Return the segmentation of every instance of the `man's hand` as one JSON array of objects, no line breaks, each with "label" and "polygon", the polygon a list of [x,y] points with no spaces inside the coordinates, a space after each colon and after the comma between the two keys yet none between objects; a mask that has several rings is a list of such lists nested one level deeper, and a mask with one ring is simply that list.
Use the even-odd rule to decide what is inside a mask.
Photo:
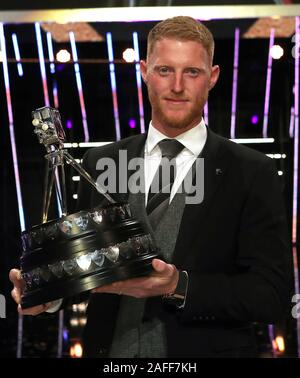
[{"label": "man's hand", "polygon": [[20,270],[16,269],[12,269],[9,274],[9,278],[12,283],[13,283],[14,287],[12,291],[11,290],[11,294],[13,298],[18,305],[18,312],[23,315],[37,315],[42,313],[46,311],[51,307],[51,303],[44,304],[36,306],[26,309],[22,309],[21,304],[21,298],[23,294],[25,287],[25,282],[22,277],[21,274]]},{"label": "man's hand", "polygon": [[131,296],[138,298],[144,298],[154,296],[158,296],[174,292],[178,283],[179,273],[177,269],[174,265],[165,263],[164,261],[157,259],[153,259],[152,264],[154,271],[150,276],[134,278],[117,282],[94,289],[91,293],[115,293],[115,294]]}]

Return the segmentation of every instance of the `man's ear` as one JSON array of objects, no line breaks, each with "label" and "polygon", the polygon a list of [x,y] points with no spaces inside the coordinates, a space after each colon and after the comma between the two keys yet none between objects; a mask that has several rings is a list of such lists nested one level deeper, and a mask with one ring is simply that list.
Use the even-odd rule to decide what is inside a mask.
[{"label": "man's ear", "polygon": [[145,83],[146,85],[147,83],[147,62],[145,60],[141,60],[140,63],[140,67],[141,73],[143,80]]},{"label": "man's ear", "polygon": [[210,81],[209,90],[211,90],[215,85],[219,77],[220,71],[220,67],[217,65],[216,65],[212,67]]}]

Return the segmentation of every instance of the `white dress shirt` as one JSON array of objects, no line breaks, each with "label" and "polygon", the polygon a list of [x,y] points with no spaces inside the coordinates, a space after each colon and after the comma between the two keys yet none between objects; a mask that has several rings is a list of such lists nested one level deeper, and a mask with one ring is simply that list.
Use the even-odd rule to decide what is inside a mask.
[{"label": "white dress shirt", "polygon": [[[191,129],[179,135],[174,138],[184,145],[184,149],[179,153],[175,159],[176,163],[176,175],[170,196],[170,202],[171,202],[187,173],[203,149],[207,138],[207,131],[203,118],[200,123]],[[147,204],[148,193],[152,182],[161,160],[162,155],[158,144],[162,139],[171,139],[159,131],[150,122],[147,139],[145,145],[145,149],[144,153],[145,159],[145,203]]]}]

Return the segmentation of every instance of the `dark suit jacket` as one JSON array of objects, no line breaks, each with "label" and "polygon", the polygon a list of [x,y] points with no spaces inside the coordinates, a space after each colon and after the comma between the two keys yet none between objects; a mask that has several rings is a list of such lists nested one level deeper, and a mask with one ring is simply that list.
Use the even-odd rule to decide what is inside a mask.
[{"label": "dark suit jacket", "polygon": [[[168,357],[181,357],[255,356],[255,344],[252,323],[256,322],[273,323],[281,320],[285,314],[290,298],[291,277],[290,270],[290,248],[287,227],[286,217],[278,175],[272,160],[253,150],[229,141],[208,130],[208,138],[202,154],[204,158],[205,180],[204,201],[200,204],[186,205],[184,211],[172,261],[178,269],[186,270],[190,276],[186,304],[183,310],[172,311],[160,304],[160,316],[166,324]],[[117,312],[119,307],[119,296],[110,294],[93,294],[90,299],[88,310],[88,320],[84,335],[85,352],[87,356],[106,356],[111,344]],[[89,150],[84,159],[84,166],[95,179],[101,173],[95,169],[98,158],[109,157],[118,161],[118,153],[120,149],[128,151],[128,159],[140,155],[145,143],[146,135],[137,135],[103,147]],[[103,198],[86,183],[82,182],[79,192],[79,208],[89,208],[103,202]],[[126,200],[126,195],[117,196],[116,200]]]}]

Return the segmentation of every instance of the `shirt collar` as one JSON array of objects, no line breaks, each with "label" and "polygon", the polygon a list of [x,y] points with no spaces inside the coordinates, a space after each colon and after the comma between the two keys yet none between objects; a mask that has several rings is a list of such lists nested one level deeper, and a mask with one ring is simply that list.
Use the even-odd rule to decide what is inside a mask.
[{"label": "shirt collar", "polygon": [[[201,152],[203,148],[206,141],[207,136],[207,132],[205,123],[203,118],[200,123],[191,129],[179,135],[174,138],[181,142],[191,153],[197,157]],[[145,148],[145,152],[148,154],[152,153],[154,149],[160,141],[168,137],[156,129],[152,124],[152,122],[150,122]]]}]

